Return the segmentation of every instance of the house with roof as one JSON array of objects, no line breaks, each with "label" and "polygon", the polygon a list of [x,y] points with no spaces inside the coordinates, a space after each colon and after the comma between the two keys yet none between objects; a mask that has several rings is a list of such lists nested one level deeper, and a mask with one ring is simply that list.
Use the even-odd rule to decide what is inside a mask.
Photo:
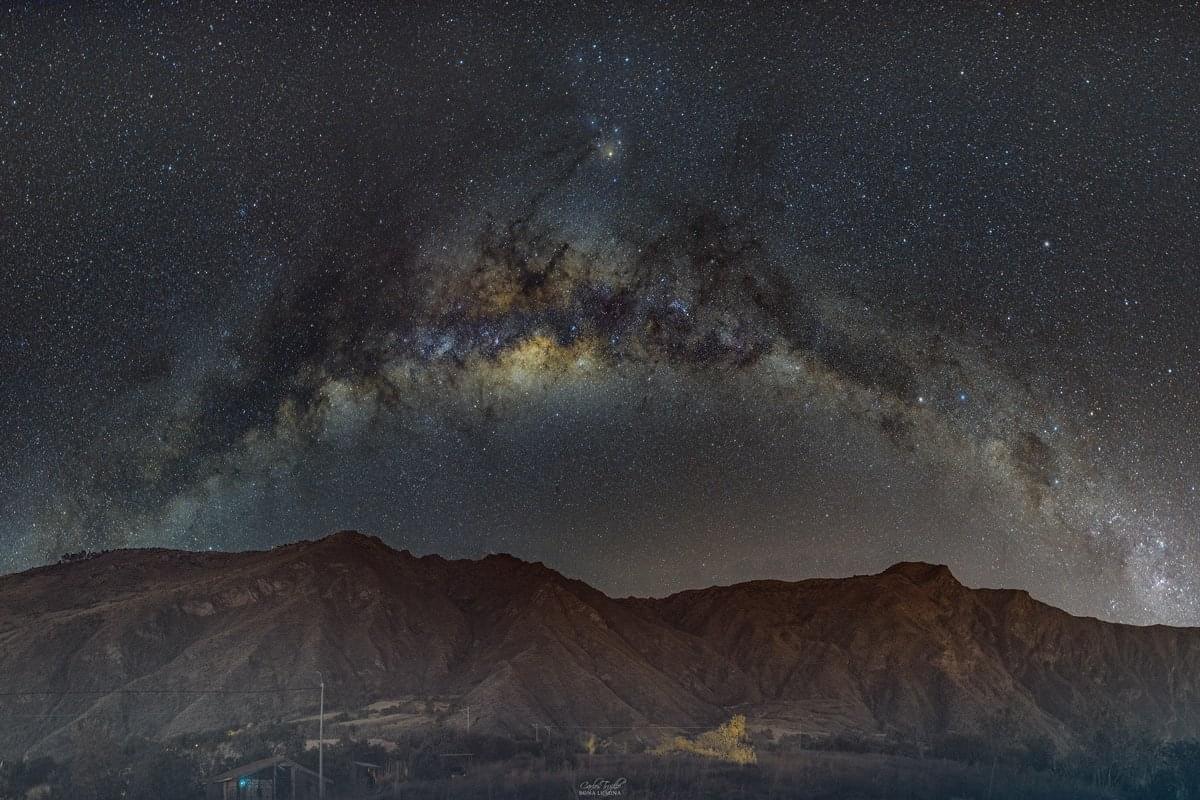
[{"label": "house with roof", "polygon": [[[245,764],[210,778],[206,782],[206,800],[317,800],[320,796],[320,779],[317,773],[284,756],[276,756]],[[324,778],[326,793],[329,793],[332,782],[329,778]]]}]

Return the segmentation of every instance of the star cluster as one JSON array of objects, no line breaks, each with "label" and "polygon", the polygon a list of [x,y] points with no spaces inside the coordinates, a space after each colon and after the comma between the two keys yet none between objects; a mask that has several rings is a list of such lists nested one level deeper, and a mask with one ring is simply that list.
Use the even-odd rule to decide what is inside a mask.
[{"label": "star cluster", "polygon": [[598,6],[536,3],[469,9],[456,4],[215,10],[173,6],[99,12],[72,4],[14,10],[0,29],[0,249],[7,320],[0,332],[0,568],[22,570],[70,551],[125,546],[256,548],[354,526],[415,550],[465,557],[500,550],[548,563],[614,593],[659,594],[706,583],[871,572],[903,558],[946,562],[968,584],[1022,587],[1070,611],[1137,623],[1200,624],[1200,453],[1196,451],[1200,284],[1197,21],[1187,7],[1059,9],[1013,4],[893,7],[864,4]]}]

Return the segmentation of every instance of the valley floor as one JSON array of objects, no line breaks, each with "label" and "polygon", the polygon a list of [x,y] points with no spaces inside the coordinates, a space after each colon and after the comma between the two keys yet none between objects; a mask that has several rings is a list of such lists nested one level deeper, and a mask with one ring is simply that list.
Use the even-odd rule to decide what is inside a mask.
[{"label": "valley floor", "polygon": [[1099,800],[1122,795],[1075,784],[1046,773],[1019,771],[986,765],[969,765],[934,759],[917,759],[877,754],[814,752],[785,756],[765,756],[756,765],[736,766],[683,756],[664,757],[647,754],[628,756],[597,756],[577,767],[548,772],[512,763],[487,765],[466,776],[403,784],[397,796],[386,790],[379,797],[399,796],[407,800],[559,800],[563,798],[607,797],[628,800],[715,800],[804,798],[814,800],[1035,800]]}]

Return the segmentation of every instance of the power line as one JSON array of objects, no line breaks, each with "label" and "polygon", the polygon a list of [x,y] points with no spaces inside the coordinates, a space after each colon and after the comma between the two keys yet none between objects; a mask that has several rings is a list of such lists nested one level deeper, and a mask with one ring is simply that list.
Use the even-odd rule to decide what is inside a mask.
[{"label": "power line", "polygon": [[299,687],[297,688],[251,689],[148,689],[122,688],[87,690],[40,690],[0,691],[0,697],[82,696],[119,694],[158,695],[183,694],[198,695],[253,695],[310,692],[317,692],[319,687]]},{"label": "power line", "polygon": [[550,723],[532,723],[545,729],[574,730],[594,731],[599,730],[624,730],[647,729],[694,730],[712,730],[715,725],[676,725],[667,723],[661,724],[636,724],[614,725],[562,725]]}]

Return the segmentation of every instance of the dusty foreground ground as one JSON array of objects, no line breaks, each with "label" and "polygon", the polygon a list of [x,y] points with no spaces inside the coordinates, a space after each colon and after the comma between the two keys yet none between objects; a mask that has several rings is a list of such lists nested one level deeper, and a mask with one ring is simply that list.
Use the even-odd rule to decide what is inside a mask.
[{"label": "dusty foreground ground", "polygon": [[[755,765],[740,767],[685,757],[628,756],[594,757],[589,767],[585,760],[579,768],[549,772],[532,770],[515,763],[487,766],[462,777],[403,785],[398,796],[407,800],[449,798],[497,800],[606,797],[645,800],[682,800],[689,798],[827,798],[831,800],[959,799],[964,800],[1064,800],[1068,798],[1117,798],[1118,794],[1061,780],[1047,773],[1015,772],[986,764],[971,766],[934,759],[913,759],[883,755],[816,752],[786,757],[766,756]],[[394,796],[388,790],[381,797]]]}]

